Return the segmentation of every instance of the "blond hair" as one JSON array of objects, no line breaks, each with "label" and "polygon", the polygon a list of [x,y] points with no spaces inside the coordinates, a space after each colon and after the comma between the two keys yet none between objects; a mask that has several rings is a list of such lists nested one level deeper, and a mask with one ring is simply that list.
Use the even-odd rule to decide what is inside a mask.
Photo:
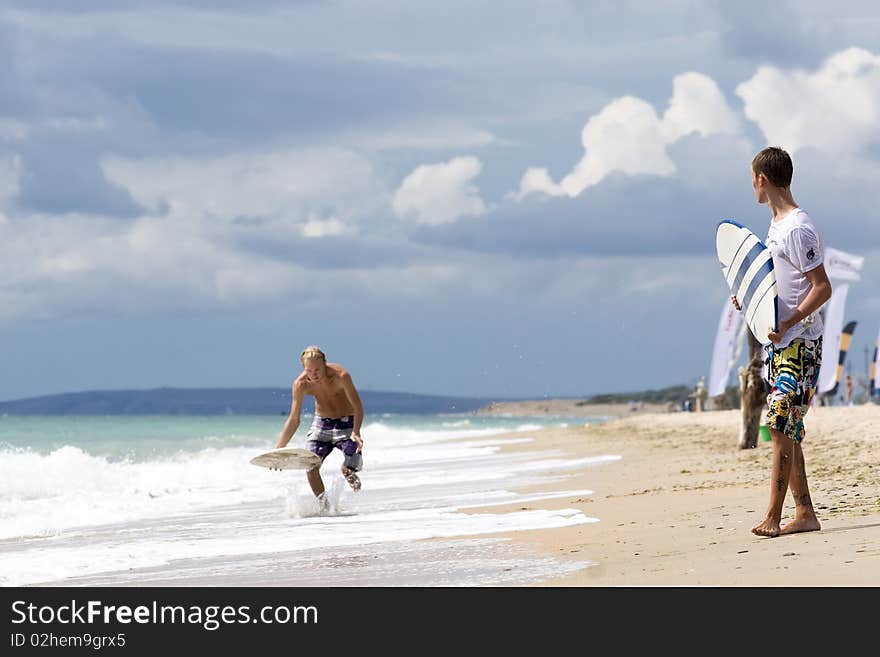
[{"label": "blond hair", "polygon": [[315,346],[308,346],[301,354],[301,363],[308,359],[318,359],[322,361],[326,362],[326,358],[324,353],[319,347]]}]

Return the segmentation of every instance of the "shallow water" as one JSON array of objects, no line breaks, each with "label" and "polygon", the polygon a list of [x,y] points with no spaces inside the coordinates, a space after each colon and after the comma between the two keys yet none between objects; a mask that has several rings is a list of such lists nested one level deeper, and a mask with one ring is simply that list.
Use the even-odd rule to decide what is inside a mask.
[{"label": "shallow water", "polygon": [[[146,430],[130,457],[111,453],[119,439],[103,419],[105,440],[66,440],[60,446],[44,437],[42,451],[7,440],[0,482],[0,582],[4,585],[238,585],[369,586],[482,585],[536,581],[581,565],[524,554],[511,542],[491,538],[501,532],[579,525],[597,521],[574,509],[491,512],[491,506],[547,498],[589,495],[590,491],[569,489],[564,483],[571,473],[618,456],[572,460],[557,452],[499,451],[505,443],[528,444],[543,427],[539,422],[435,417],[427,419],[387,418],[365,425],[363,488],[354,493],[339,474],[343,455],[334,451],[321,467],[331,500],[331,510],[322,515],[301,471],[271,471],[248,464],[249,458],[271,446],[279,428],[279,418],[250,419],[230,433],[222,418],[200,419],[189,432],[208,436],[202,444],[193,434],[183,437],[184,448],[176,450]],[[528,495],[516,492],[526,486],[550,483],[553,492]],[[490,507],[479,514],[465,512],[475,507]],[[164,428],[151,417],[151,426]]]}]

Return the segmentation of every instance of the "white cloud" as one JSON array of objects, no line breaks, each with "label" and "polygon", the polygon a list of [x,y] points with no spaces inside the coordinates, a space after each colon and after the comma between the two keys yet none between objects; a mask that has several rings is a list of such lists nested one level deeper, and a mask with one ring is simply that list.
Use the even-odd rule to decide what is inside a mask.
[{"label": "white cloud", "polygon": [[[33,215],[11,219],[0,213],[0,322],[100,314],[137,315],[171,311],[184,313],[265,307],[295,294],[301,304],[317,303],[328,296],[340,300],[360,300],[363,295],[391,299],[456,298],[465,287],[475,294],[497,294],[499,289],[509,289],[509,277],[524,274],[516,262],[506,257],[465,254],[453,263],[440,253],[435,259],[398,263],[379,262],[365,266],[326,267],[314,268],[297,264],[297,258],[265,259],[228,238],[234,228],[209,219],[174,215],[141,217],[131,222],[73,213],[62,216]],[[333,218],[323,220],[312,218],[310,222],[326,235],[338,227]],[[293,232],[303,231],[303,224],[288,224]],[[496,263],[486,270],[487,257]]]},{"label": "white cloud", "polygon": [[[354,221],[373,204],[387,209],[387,191],[376,181],[370,163],[357,153],[340,149],[238,154],[212,158],[171,157],[141,160],[106,157],[101,164],[108,179],[126,188],[149,212],[130,221],[81,214],[0,216],[0,320],[55,317],[92,311],[138,313],[159,310],[183,311],[252,306],[305,290],[325,273],[315,272],[299,263],[294,250],[289,259],[274,258],[273,251],[302,242],[303,237],[314,239],[353,231],[347,221]],[[0,156],[0,198],[17,190],[18,158]]]},{"label": "white cloud", "polygon": [[478,176],[482,168],[482,164],[478,158],[469,156],[454,158],[444,163],[417,166],[405,179],[393,196],[392,205],[395,212],[400,218],[411,217],[418,223],[436,225],[454,222],[462,217],[481,215],[487,211],[487,207],[481,198],[477,187],[470,182]]},{"label": "white cloud", "polygon": [[702,74],[690,72],[676,76],[673,81],[673,95],[662,120],[662,129],[668,142],[671,143],[682,137],[695,132],[703,136],[718,134],[735,134],[740,131],[741,126],[738,116],[728,105],[717,85],[712,78]]},{"label": "white cloud", "polygon": [[326,219],[320,219],[313,215],[303,224],[303,236],[310,238],[318,238],[326,236],[343,234],[346,230],[345,224],[337,218],[333,217]]},{"label": "white cloud", "polygon": [[673,82],[673,95],[662,118],[658,116],[653,106],[638,97],[626,96],[613,100],[587,121],[580,138],[585,151],[583,159],[558,183],[554,183],[547,169],[531,167],[524,174],[518,191],[510,195],[519,200],[532,193],[541,192],[550,196],[577,196],[587,188],[595,185],[612,172],[621,172],[629,175],[646,174],[660,176],[670,176],[677,170],[665,149],[683,136],[694,133],[705,136],[736,133],[740,127],[738,118],[728,105],[714,80],[700,73],[689,72],[676,76]]},{"label": "white cloud", "polygon": [[391,129],[372,129],[368,131],[357,130],[341,134],[337,140],[360,150],[375,152],[410,149],[433,150],[470,149],[505,143],[492,133],[460,121],[445,116],[417,122],[398,123]]},{"label": "white cloud", "polygon": [[107,179],[126,188],[136,201],[155,212],[166,206],[181,213],[205,214],[217,217],[307,215],[313,205],[348,206],[364,210],[384,194],[374,176],[371,163],[358,153],[344,149],[327,148],[323,149],[246,153],[210,158],[169,157],[140,160],[106,157],[101,164]]},{"label": "white cloud", "polygon": [[520,199],[533,192],[542,192],[549,196],[565,196],[566,192],[562,185],[554,183],[547,169],[530,167],[526,171],[521,179],[519,192],[513,196]]},{"label": "white cloud", "polygon": [[303,287],[303,269],[295,263],[257,257],[242,249],[210,220],[177,216],[144,217],[128,222],[87,215],[66,214],[62,216],[33,215],[0,222],[0,319],[46,318],[91,312],[121,312],[137,314],[161,309],[184,310],[244,306],[262,303]]},{"label": "white cloud", "polygon": [[761,67],[751,79],[737,86],[736,93],[744,100],[746,116],[757,123],[769,143],[780,145],[791,153],[811,146],[830,153],[855,154],[863,152],[880,141],[880,56],[859,48],[850,48],[832,55],[814,72],[799,70],[784,71],[772,66]]},{"label": "white cloud", "polygon": [[[108,179],[125,187],[149,212],[130,221],[68,212],[62,216],[39,214],[0,215],[0,321],[68,316],[91,312],[137,314],[164,311],[190,312],[217,309],[258,307],[295,293],[311,299],[310,290],[319,285],[342,296],[354,294],[353,290],[403,295],[455,289],[466,277],[457,267],[442,261],[363,268],[310,267],[292,252],[289,258],[276,257],[288,245],[302,245],[302,240],[353,233],[357,226],[352,224],[372,204],[388,209],[388,193],[375,179],[370,163],[355,153],[334,148],[315,151],[261,153],[211,158],[169,157],[141,161],[108,156],[101,162]],[[483,212],[486,208],[469,183],[482,168],[477,158],[460,158],[415,174],[413,180],[423,179],[428,206],[403,204],[423,219],[430,208],[430,220]],[[0,171],[15,171],[17,160],[0,158]],[[347,207],[333,209],[344,198]]]}]

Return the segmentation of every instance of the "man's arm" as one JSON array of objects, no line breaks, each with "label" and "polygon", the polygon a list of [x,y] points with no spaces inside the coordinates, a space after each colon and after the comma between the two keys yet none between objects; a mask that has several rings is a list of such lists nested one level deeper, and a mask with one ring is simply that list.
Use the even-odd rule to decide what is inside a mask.
[{"label": "man's arm", "polygon": [[292,389],[292,399],[291,410],[281,432],[276,448],[280,448],[286,446],[299,427],[303,401],[305,392],[303,383],[298,380],[294,382]]},{"label": "man's arm", "polygon": [[358,452],[362,450],[363,441],[360,435],[361,426],[364,418],[364,411],[360,397],[354,385],[350,375],[347,371],[342,374],[341,378],[343,389],[349,401],[354,409],[354,424],[352,437],[358,444]]},{"label": "man's arm", "polygon": [[805,275],[811,286],[810,290],[802,302],[796,308],[791,318],[779,322],[778,332],[774,332],[768,329],[768,337],[775,342],[778,342],[789,328],[802,320],[809,315],[818,311],[832,296],[832,287],[823,263],[805,273]]}]

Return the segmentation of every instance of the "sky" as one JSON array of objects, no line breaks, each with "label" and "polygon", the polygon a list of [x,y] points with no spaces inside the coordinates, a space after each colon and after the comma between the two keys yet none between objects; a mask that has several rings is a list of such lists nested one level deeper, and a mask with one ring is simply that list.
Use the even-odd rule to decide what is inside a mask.
[{"label": "sky", "polygon": [[64,392],[137,388],[288,386],[301,369],[299,353],[313,343],[349,370],[360,389],[506,398],[574,397],[693,384],[708,374],[718,317],[729,296],[714,251],[714,230],[721,219],[734,219],[765,236],[771,214],[754,200],[749,173],[752,156],[767,144],[784,147],[794,158],[793,196],[820,226],[826,245],[865,258],[861,280],[850,286],[846,317],[858,321],[847,363],[861,377],[880,328],[880,13],[873,2],[660,2],[320,0],[231,2],[139,0],[1,0],[0,19],[0,401]]}]

